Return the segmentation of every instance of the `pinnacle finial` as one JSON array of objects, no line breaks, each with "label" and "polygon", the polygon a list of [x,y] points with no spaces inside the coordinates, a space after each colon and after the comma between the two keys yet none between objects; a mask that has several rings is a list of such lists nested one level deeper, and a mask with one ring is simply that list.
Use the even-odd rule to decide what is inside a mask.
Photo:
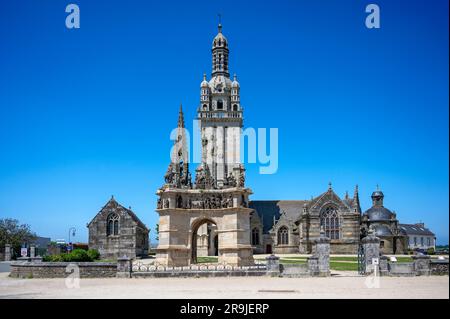
[{"label": "pinnacle finial", "polygon": [[327,188],[330,190],[332,190],[332,185],[331,180],[328,184],[329,187]]},{"label": "pinnacle finial", "polygon": [[222,31],[221,16],[220,12],[218,15],[219,24],[218,25],[218,32],[221,33]]},{"label": "pinnacle finial", "polygon": [[178,127],[184,128],[184,117],[182,108],[182,104],[180,103],[179,115],[178,120]]},{"label": "pinnacle finial", "polygon": [[206,81],[206,73],[203,73],[203,80]]},{"label": "pinnacle finial", "polygon": [[376,189],[378,192],[379,188],[379,184],[376,185]]}]

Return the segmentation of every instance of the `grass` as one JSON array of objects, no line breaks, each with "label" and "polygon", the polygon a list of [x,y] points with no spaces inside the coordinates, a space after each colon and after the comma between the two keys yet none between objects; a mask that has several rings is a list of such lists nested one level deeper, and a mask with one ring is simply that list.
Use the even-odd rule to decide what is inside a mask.
[{"label": "grass", "polygon": [[[330,257],[330,269],[340,271],[358,271],[357,257],[345,256],[340,257]],[[305,264],[307,261],[307,257],[285,257],[280,259],[280,264]],[[206,256],[204,257],[197,257],[197,263],[218,263],[218,257]],[[398,263],[405,262],[411,262],[413,261],[411,257],[396,257]],[[265,259],[261,258],[255,258],[255,261],[265,261]],[[104,261],[110,261],[108,260],[101,260]]]},{"label": "grass", "polygon": [[330,268],[331,270],[346,271],[357,271],[358,269],[358,265],[357,263],[339,262],[335,262],[331,261],[330,264]]},{"label": "grass", "polygon": [[349,262],[349,261],[353,262],[357,262],[357,257],[347,257],[343,256],[345,257],[330,257],[330,261],[345,261]]},{"label": "grass", "polygon": [[104,263],[109,262],[107,263],[117,262],[117,260],[115,259],[101,259],[97,260],[94,260],[94,262],[106,262]]},{"label": "grass", "polygon": [[306,258],[305,260],[295,259],[297,260],[284,259],[280,259],[280,263],[283,264],[305,264],[306,262]]},{"label": "grass", "polygon": [[217,263],[218,261],[218,257],[208,257],[204,256],[206,257],[197,257],[197,263]]},{"label": "grass", "polygon": [[[396,257],[398,263],[399,262],[411,262],[414,260],[410,257]],[[389,259],[388,260],[389,262]]]}]

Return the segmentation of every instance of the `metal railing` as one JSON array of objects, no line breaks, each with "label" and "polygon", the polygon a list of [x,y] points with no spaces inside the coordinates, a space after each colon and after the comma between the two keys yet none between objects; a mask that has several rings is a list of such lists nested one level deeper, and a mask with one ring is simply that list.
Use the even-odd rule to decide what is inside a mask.
[{"label": "metal railing", "polygon": [[187,266],[168,266],[155,263],[150,264],[146,264],[141,262],[135,262],[132,266],[132,271],[135,272],[197,272],[201,271],[210,272],[219,272],[248,271],[266,271],[267,267],[265,264],[259,263],[249,266],[237,266],[226,264],[219,264],[215,263],[207,264],[194,264]]}]

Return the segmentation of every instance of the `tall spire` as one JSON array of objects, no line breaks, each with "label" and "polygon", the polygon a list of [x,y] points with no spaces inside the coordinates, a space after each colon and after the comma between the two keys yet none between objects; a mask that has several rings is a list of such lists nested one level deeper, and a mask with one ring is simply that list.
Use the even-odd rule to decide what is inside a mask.
[{"label": "tall spire", "polygon": [[184,117],[182,108],[182,104],[180,104],[179,114],[178,119],[178,128],[184,128]]},{"label": "tall spire", "polygon": [[220,12],[218,15],[219,24],[218,22],[218,32],[221,33],[222,31],[221,16]]},{"label": "tall spire", "polygon": [[359,198],[359,194],[358,185],[356,185],[355,188],[354,194],[352,207],[355,213],[356,212],[361,213],[361,210]]}]

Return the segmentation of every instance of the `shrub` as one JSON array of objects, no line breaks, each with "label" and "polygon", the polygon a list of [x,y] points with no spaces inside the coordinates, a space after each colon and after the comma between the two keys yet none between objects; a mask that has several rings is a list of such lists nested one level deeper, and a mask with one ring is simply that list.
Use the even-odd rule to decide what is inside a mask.
[{"label": "shrub", "polygon": [[48,262],[61,262],[65,261],[63,255],[59,254],[57,255],[47,255],[43,257],[43,261]]},{"label": "shrub", "polygon": [[98,251],[96,250],[90,249],[92,250],[87,251],[83,249],[74,249],[72,252],[55,255],[47,255],[43,257],[43,261],[48,262],[90,262],[99,259],[100,255]]},{"label": "shrub", "polygon": [[69,259],[64,261],[77,262],[92,261],[92,259],[85,250],[81,249],[75,249],[70,253],[65,255],[64,258],[64,259]]},{"label": "shrub", "polygon": [[97,250],[93,249],[89,249],[87,252],[87,255],[93,260],[98,260],[100,258],[100,254]]},{"label": "shrub", "polygon": [[427,255],[434,255],[435,253],[435,252],[434,248],[428,248],[427,251]]}]

